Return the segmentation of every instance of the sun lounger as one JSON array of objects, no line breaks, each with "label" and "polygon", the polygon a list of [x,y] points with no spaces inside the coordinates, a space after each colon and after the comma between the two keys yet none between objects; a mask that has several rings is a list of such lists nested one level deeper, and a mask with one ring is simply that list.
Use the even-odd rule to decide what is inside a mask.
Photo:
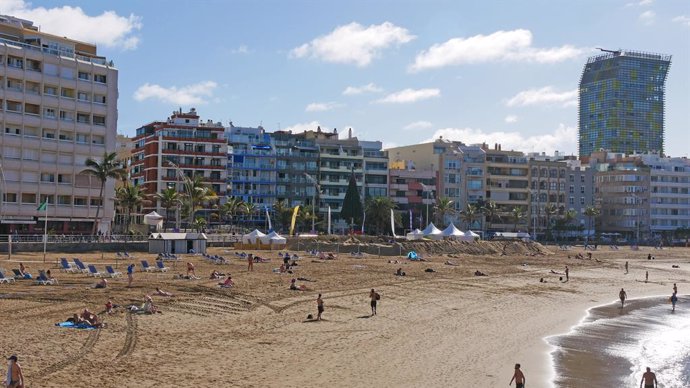
[{"label": "sun lounger", "polygon": [[46,271],[40,270],[39,275],[35,281],[36,284],[41,285],[52,285],[54,284],[54,280],[48,278],[45,272]]},{"label": "sun lounger", "polygon": [[14,278],[17,279],[21,280],[28,279],[32,279],[32,277],[30,274],[26,273],[27,274],[22,274],[19,269],[12,269],[12,270],[14,274]]},{"label": "sun lounger", "polygon": [[156,262],[156,266],[154,270],[161,272],[167,272],[168,270],[168,268],[164,266],[164,262],[161,260],[157,260]]},{"label": "sun lounger", "polygon": [[100,277],[103,275],[96,269],[95,265],[88,265],[88,275],[95,277]]},{"label": "sun lounger", "polygon": [[73,258],[73,261],[77,267],[80,272],[84,273],[88,273],[89,271],[84,264],[79,258]]},{"label": "sun lounger", "polygon": [[122,276],[122,273],[120,272],[116,272],[113,268],[112,266],[108,265],[104,268],[106,268],[106,272],[109,277],[113,278]]},{"label": "sun lounger", "polygon": [[80,272],[80,270],[74,267],[68,262],[66,258],[60,258],[60,261],[61,271],[69,273],[76,273]]},{"label": "sun lounger", "polygon": [[15,281],[15,279],[10,277],[6,277],[3,271],[0,271],[0,283],[10,283]]},{"label": "sun lounger", "polygon": [[141,260],[142,270],[146,272],[150,272],[154,270],[154,268],[150,266],[147,260]]}]

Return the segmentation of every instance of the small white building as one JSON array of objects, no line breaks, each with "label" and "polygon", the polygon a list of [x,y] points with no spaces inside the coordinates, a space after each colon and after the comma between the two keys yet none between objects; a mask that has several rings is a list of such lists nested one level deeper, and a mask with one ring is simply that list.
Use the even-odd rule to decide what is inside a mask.
[{"label": "small white building", "polygon": [[196,253],[206,253],[207,237],[204,233],[152,233],[149,237],[149,253],[163,253],[180,254],[193,252]]}]

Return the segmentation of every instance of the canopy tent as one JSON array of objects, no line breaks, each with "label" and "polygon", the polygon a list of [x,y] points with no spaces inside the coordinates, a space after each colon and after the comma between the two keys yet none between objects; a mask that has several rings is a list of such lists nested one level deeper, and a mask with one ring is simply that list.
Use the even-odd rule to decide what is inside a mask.
[{"label": "canopy tent", "polygon": [[446,229],[442,231],[442,233],[443,237],[447,237],[451,239],[455,239],[460,240],[464,239],[465,235],[462,231],[457,228],[452,222]]},{"label": "canopy tent", "polygon": [[242,243],[245,244],[255,244],[259,242],[260,242],[261,238],[265,237],[266,235],[258,230],[259,229],[255,229],[255,230],[249,233],[242,236]]},{"label": "canopy tent", "polygon": [[466,235],[468,235],[472,237],[473,239],[477,239],[481,237],[480,235],[470,230],[466,232]]},{"label": "canopy tent", "polygon": [[424,235],[424,236],[433,239],[439,239],[443,238],[442,231],[437,228],[433,223],[431,223],[422,231]]},{"label": "canopy tent", "polygon": [[260,240],[262,244],[283,245],[287,243],[287,239],[286,238],[281,236],[277,233],[273,231],[262,237],[260,237]]},{"label": "canopy tent", "polygon": [[412,240],[419,240],[423,239],[424,235],[424,233],[418,229],[416,229],[406,234],[406,239],[411,241]]},{"label": "canopy tent", "polygon": [[144,216],[144,223],[147,225],[155,226],[157,230],[161,228],[163,224],[164,218],[164,217],[154,211],[152,211],[152,212],[145,215]]}]

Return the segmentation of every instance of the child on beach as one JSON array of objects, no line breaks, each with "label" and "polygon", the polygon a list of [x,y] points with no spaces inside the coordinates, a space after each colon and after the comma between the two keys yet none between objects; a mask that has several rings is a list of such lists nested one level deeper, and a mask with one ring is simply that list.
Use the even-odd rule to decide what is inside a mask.
[{"label": "child on beach", "polygon": [[512,383],[514,380],[516,384],[516,388],[524,388],[525,383],[526,381],[525,377],[523,373],[520,369],[521,365],[518,363],[519,364],[515,364],[513,377],[511,379],[508,386],[512,385]]},{"label": "child on beach", "polygon": [[8,358],[9,364],[8,362],[7,381],[7,387],[12,388],[24,388],[24,379],[22,369],[19,363],[16,355],[13,355]]}]

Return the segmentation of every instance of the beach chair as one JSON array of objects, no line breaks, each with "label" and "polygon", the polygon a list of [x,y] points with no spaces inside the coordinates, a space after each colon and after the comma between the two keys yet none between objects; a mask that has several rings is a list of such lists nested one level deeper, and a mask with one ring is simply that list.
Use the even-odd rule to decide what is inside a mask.
[{"label": "beach chair", "polygon": [[12,270],[14,274],[14,278],[17,279],[21,280],[28,279],[32,279],[32,276],[29,274],[22,274],[19,269],[12,269]]},{"label": "beach chair", "polygon": [[145,272],[150,272],[154,270],[154,268],[150,266],[147,260],[141,260],[142,270]]},{"label": "beach chair", "polygon": [[128,258],[130,259],[134,257],[128,254],[130,253],[126,252],[123,252],[124,258]]},{"label": "beach chair", "polygon": [[76,273],[81,271],[71,265],[66,258],[60,258],[60,261],[61,271],[69,273]]},{"label": "beach chair", "polygon": [[51,285],[55,284],[53,280],[48,278],[44,270],[39,270],[39,275],[35,281],[36,284],[41,285]]},{"label": "beach chair", "polygon": [[84,264],[79,258],[73,258],[73,261],[80,272],[85,273],[89,273],[89,271]]},{"label": "beach chair", "polygon": [[155,270],[161,272],[167,272],[168,270],[167,266],[166,268],[163,261],[161,260],[157,260]]},{"label": "beach chair", "polygon": [[120,259],[124,258],[123,257],[122,253],[120,252],[116,252],[116,257]]},{"label": "beach chair", "polygon": [[109,277],[113,278],[122,276],[122,273],[120,272],[116,272],[113,268],[112,266],[108,265],[104,268],[106,268],[106,272]]},{"label": "beach chair", "polygon": [[95,265],[90,264],[89,266],[88,264],[88,275],[95,277],[100,277],[103,275],[96,269]]},{"label": "beach chair", "polygon": [[3,271],[1,269],[0,272],[0,283],[11,283],[15,281],[15,279],[10,277],[6,277]]}]

